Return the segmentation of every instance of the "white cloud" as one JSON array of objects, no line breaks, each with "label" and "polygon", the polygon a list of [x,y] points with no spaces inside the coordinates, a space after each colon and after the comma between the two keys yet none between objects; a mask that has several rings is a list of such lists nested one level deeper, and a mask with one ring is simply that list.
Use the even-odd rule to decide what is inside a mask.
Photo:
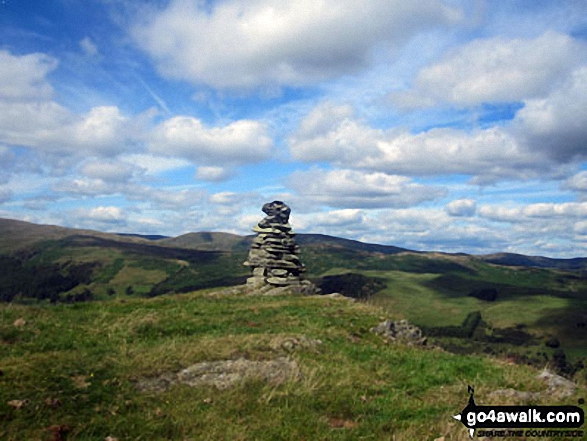
[{"label": "white cloud", "polygon": [[445,195],[444,189],[417,184],[407,177],[393,176],[378,172],[366,173],[350,170],[337,170],[327,171],[319,169],[313,169],[309,171],[296,171],[288,179],[290,187],[295,190],[302,199],[306,199],[332,207],[354,208],[406,207],[416,205],[422,202],[432,200]]},{"label": "white cloud", "polygon": [[53,90],[46,77],[57,65],[57,60],[46,55],[37,53],[18,56],[0,50],[0,142],[12,145],[33,148],[39,152],[52,153],[67,153],[83,156],[89,153],[104,155],[118,154],[128,148],[130,144],[140,140],[148,115],[141,115],[131,118],[124,116],[117,106],[97,106],[92,108],[84,115],[75,114],[67,108],[51,100]]},{"label": "white cloud", "polygon": [[381,41],[395,47],[422,30],[454,24],[462,19],[461,11],[450,7],[438,0],[423,2],[408,2],[400,0],[374,0],[362,3],[349,0],[301,0],[294,2],[272,2],[268,0],[229,0],[210,5],[179,0],[174,0],[164,9],[145,12],[133,30],[136,43],[151,56],[164,76],[224,88],[235,88],[275,85],[302,85],[354,72],[368,64],[371,52]]},{"label": "white cloud", "polygon": [[21,56],[13,55],[9,52],[5,50],[0,50],[0,100],[36,100],[45,99],[51,96],[53,92],[53,88],[48,83],[45,78],[48,73],[56,69],[58,63],[56,59],[50,56],[39,53],[33,53]]},{"label": "white cloud", "polygon": [[574,71],[567,81],[561,84],[544,98],[527,100],[525,107],[518,112],[514,121],[514,129],[519,137],[535,150],[545,151],[552,157],[561,161],[567,161],[577,158],[587,158],[587,110],[587,65]]},{"label": "white cloud", "polygon": [[571,177],[565,182],[564,187],[576,191],[587,192],[587,171],[582,171]]},{"label": "white cloud", "polygon": [[573,229],[576,234],[584,236],[587,236],[587,221],[582,221],[574,224],[574,228]]},{"label": "white cloud", "polygon": [[201,121],[195,118],[186,116],[177,116],[163,122],[154,128],[149,145],[150,152],[157,154],[182,157],[198,164],[239,164],[258,161],[268,158],[271,153],[273,141],[267,134],[265,125],[260,122],[251,120],[238,120],[222,127],[205,127]]},{"label": "white cloud", "polygon": [[447,128],[438,128],[415,134],[402,130],[384,130],[372,128],[353,117],[348,106],[337,106],[330,103],[317,105],[300,124],[299,128],[288,140],[291,154],[296,159],[308,162],[328,161],[338,166],[380,171],[390,174],[421,175],[465,174],[475,176],[476,183],[491,183],[500,178],[526,178],[542,176],[552,171],[553,166],[544,154],[529,151],[505,129],[498,127],[467,132],[462,130]]},{"label": "white cloud", "polygon": [[119,186],[108,183],[101,179],[77,178],[71,179],[64,179],[56,182],[51,186],[51,190],[56,193],[63,193],[78,196],[90,196],[109,195],[117,193],[120,189]]},{"label": "white cloud", "polygon": [[92,108],[87,114],[80,116],[72,114],[69,110],[53,102],[29,103],[12,103],[0,102],[0,141],[10,144],[31,147],[44,152],[63,152],[83,154],[91,153],[98,154],[112,154],[121,152],[128,148],[130,143],[140,137],[140,131],[131,119],[122,115],[119,109],[115,106],[101,106]]},{"label": "white cloud", "polygon": [[234,205],[238,203],[242,199],[243,195],[230,191],[225,191],[223,192],[215,193],[210,196],[209,201],[214,204],[223,205]]},{"label": "white cloud", "polygon": [[130,186],[125,192],[126,197],[131,200],[146,201],[151,203],[155,208],[165,210],[183,210],[191,208],[198,205],[204,200],[206,193],[204,190],[187,188],[188,189],[161,189],[144,186]]},{"label": "white cloud", "polygon": [[82,165],[81,170],[81,174],[89,178],[100,179],[107,182],[126,182],[133,176],[133,172],[135,172],[135,167],[128,163],[111,160],[93,160]]},{"label": "white cloud", "polygon": [[124,224],[126,221],[126,215],[119,207],[113,206],[97,206],[99,207],[78,209],[75,213],[80,220],[83,221],[95,222],[107,224]]},{"label": "white cloud", "polygon": [[84,53],[89,56],[96,56],[98,53],[98,49],[94,42],[88,37],[83,38],[85,39],[80,40],[79,44]]},{"label": "white cloud", "polygon": [[226,168],[222,167],[214,166],[202,166],[197,168],[195,176],[196,179],[205,181],[214,182],[220,182],[225,180],[229,178],[232,174],[230,170]]},{"label": "white cloud", "polygon": [[352,164],[365,156],[377,154],[378,150],[377,142],[386,136],[383,131],[370,128],[362,124],[353,117],[353,109],[346,105],[339,106],[329,102],[325,102],[318,105],[313,109],[302,119],[297,130],[288,140],[291,152],[295,159],[309,162],[332,161],[340,165]]},{"label": "white cloud", "polygon": [[549,31],[534,39],[508,39],[497,37],[472,41],[447,54],[440,62],[424,68],[418,74],[410,91],[389,95],[393,102],[400,107],[425,107],[440,103],[448,103],[464,106],[475,105],[485,102],[503,102],[520,101],[546,95],[561,79],[566,77],[578,66],[587,61],[587,44],[568,36]]},{"label": "white cloud", "polygon": [[492,220],[501,222],[518,223],[522,223],[530,220],[541,219],[551,220],[555,219],[559,220],[562,219],[567,220],[587,218],[587,202],[567,202],[565,203],[538,203],[521,206],[512,206],[484,205],[479,208],[478,212],[480,216]]},{"label": "white cloud", "polygon": [[363,211],[359,209],[342,209],[340,210],[331,210],[326,212],[322,212],[309,214],[293,215],[291,223],[298,229],[310,232],[314,232],[322,228],[344,227],[347,228],[351,227],[360,228],[363,223],[367,219]]},{"label": "white cloud", "polygon": [[469,199],[460,199],[448,203],[445,207],[446,212],[451,216],[460,217],[466,217],[473,216],[476,211],[476,204],[475,200]]},{"label": "white cloud", "polygon": [[133,164],[142,169],[148,174],[155,175],[174,170],[190,166],[190,162],[184,159],[138,153],[132,153],[130,154],[123,154],[118,156],[120,160]]}]

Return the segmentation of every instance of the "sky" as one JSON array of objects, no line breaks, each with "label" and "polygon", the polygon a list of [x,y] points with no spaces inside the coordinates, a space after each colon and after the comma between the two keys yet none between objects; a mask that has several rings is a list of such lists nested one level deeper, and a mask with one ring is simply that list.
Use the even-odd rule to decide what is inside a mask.
[{"label": "sky", "polygon": [[564,258],[587,256],[587,3],[583,0],[430,0],[416,1],[394,0],[0,0],[0,217],[39,223],[105,231],[175,236],[195,231],[221,231],[247,235],[262,216],[263,203],[281,199],[292,208],[290,222],[295,232],[324,234],[418,250],[479,254],[508,252]]}]

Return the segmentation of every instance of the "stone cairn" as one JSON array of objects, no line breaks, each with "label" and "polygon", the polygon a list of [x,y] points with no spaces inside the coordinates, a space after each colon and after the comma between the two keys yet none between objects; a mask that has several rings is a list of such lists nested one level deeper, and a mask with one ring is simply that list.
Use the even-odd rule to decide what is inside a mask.
[{"label": "stone cairn", "polygon": [[288,286],[297,287],[299,291],[310,294],[316,292],[317,288],[309,281],[303,280],[301,276],[305,269],[298,256],[299,248],[294,239],[292,229],[289,223],[290,207],[279,200],[264,204],[262,210],[267,216],[252,229],[257,235],[253,241],[247,260],[243,265],[253,267],[253,275],[247,280],[247,284],[257,287],[264,286],[284,287]]}]

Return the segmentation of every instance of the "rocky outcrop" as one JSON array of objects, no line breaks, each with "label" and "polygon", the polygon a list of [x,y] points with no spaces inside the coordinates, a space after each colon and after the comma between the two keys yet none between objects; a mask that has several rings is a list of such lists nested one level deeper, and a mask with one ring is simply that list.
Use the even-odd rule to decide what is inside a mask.
[{"label": "rocky outcrop", "polygon": [[252,268],[252,276],[247,280],[247,284],[256,287],[262,287],[268,285],[275,287],[297,286],[303,288],[304,294],[314,294],[318,289],[311,283],[301,277],[306,270],[298,255],[300,250],[294,239],[295,235],[289,223],[290,207],[279,200],[264,204],[262,211],[267,215],[252,229],[258,236],[253,240],[247,261],[243,264]]},{"label": "rocky outcrop", "polygon": [[521,391],[513,389],[502,389],[493,391],[489,394],[489,398],[504,398],[510,402],[514,401],[529,402],[538,400],[543,398],[547,398],[560,400],[573,395],[577,389],[577,385],[571,381],[545,369],[536,377],[543,381],[547,387],[546,391],[536,392]]},{"label": "rocky outcrop", "polygon": [[262,380],[274,385],[282,384],[287,381],[299,378],[300,374],[299,367],[295,361],[287,357],[280,357],[272,360],[260,361],[247,360],[243,358],[233,360],[223,360],[197,363],[176,373],[166,373],[154,378],[144,378],[139,380],[135,386],[141,391],[162,392],[169,390],[173,385],[182,384],[193,387],[213,386],[221,390],[236,386],[240,383],[251,380]]},{"label": "rocky outcrop", "polygon": [[377,326],[371,329],[371,331],[382,336],[387,338],[392,341],[412,345],[426,345],[426,337],[423,336],[421,329],[413,325],[409,324],[407,320],[400,320],[396,321],[390,320],[385,320]]}]

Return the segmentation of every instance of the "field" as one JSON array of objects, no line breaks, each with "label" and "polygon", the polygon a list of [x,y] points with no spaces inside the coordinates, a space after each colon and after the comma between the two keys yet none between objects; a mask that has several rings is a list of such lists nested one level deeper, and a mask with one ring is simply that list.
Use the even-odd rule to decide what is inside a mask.
[{"label": "field", "polygon": [[[447,435],[447,439],[467,439],[465,428],[450,418],[467,404],[467,385],[475,385],[477,401],[483,401],[492,390],[510,388],[526,391],[544,391],[533,368],[502,363],[487,357],[454,355],[437,349],[423,349],[390,344],[368,330],[387,317],[380,308],[339,298],[282,296],[278,297],[230,295],[212,296],[208,290],[181,295],[168,295],[156,298],[100,301],[48,307],[7,304],[0,306],[0,356],[2,372],[0,379],[0,439],[47,439],[59,432],[64,439],[101,440],[109,436],[119,439],[227,440],[282,439],[392,439],[396,440],[431,439]],[[255,361],[272,360],[284,356],[296,362],[300,374],[277,385],[255,378],[218,391],[214,386],[190,387],[179,383],[166,390],[139,390],[140,382],[205,361],[245,359]],[[316,342],[309,346],[279,343],[295,340]],[[562,401],[576,404],[576,396]],[[25,404],[16,409],[15,399]]]}]

